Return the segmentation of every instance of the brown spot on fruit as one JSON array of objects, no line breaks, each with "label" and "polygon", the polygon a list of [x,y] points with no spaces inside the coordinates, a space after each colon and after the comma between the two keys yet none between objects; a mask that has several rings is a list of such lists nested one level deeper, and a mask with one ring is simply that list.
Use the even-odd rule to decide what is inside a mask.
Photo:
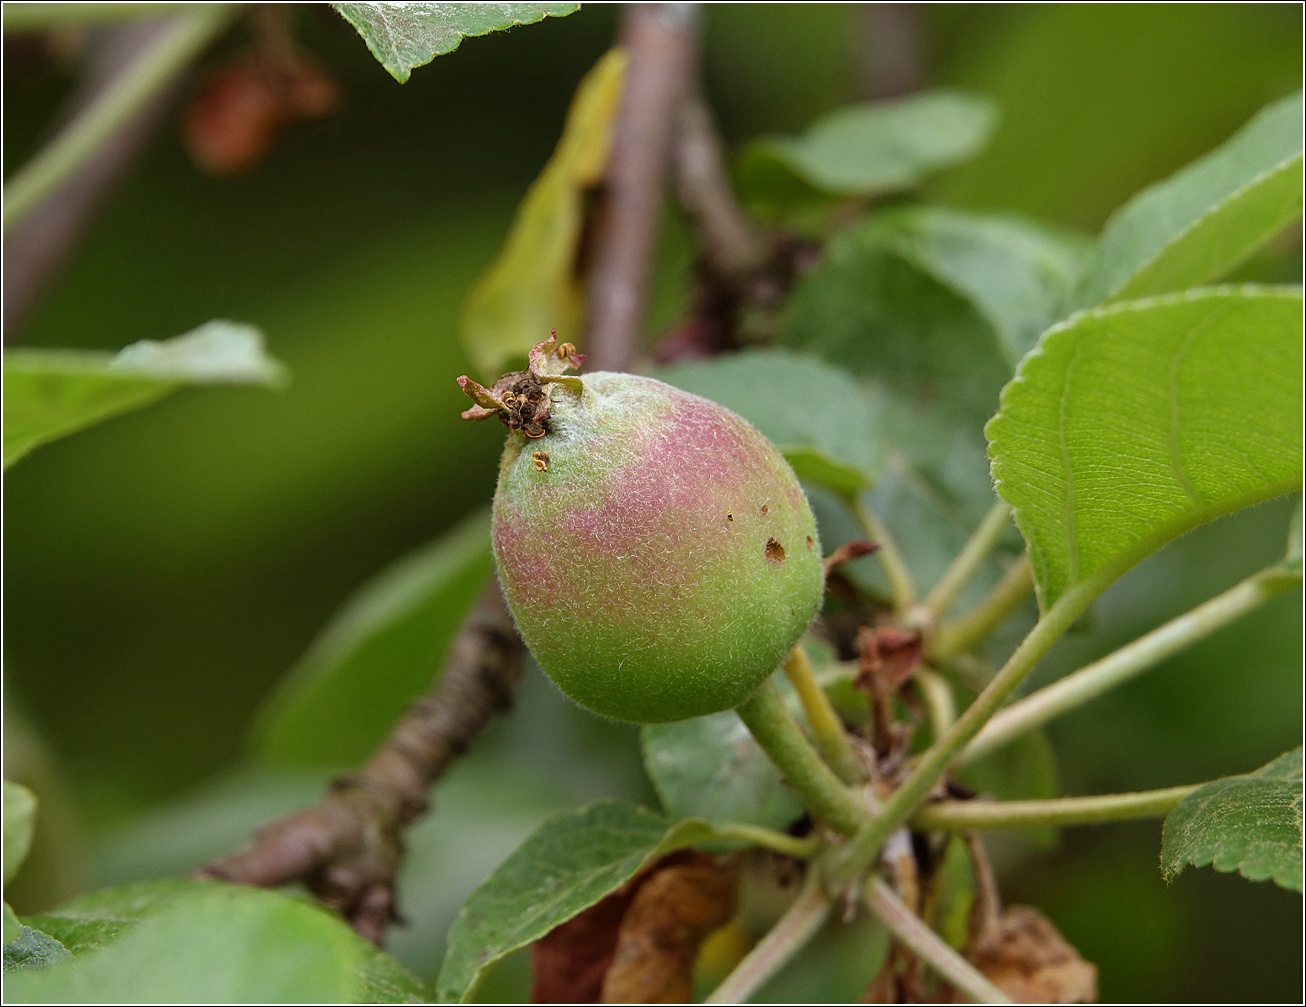
[{"label": "brown spot on fruit", "polygon": [[766,543],[765,552],[768,559],[777,564],[783,564],[785,560],[785,551],[782,545],[774,538],[769,538]]},{"label": "brown spot on fruit", "polygon": [[537,470],[541,472],[547,472],[549,467],[550,457],[548,453],[540,451],[532,452],[532,459]]},{"label": "brown spot on fruit", "polygon": [[727,513],[726,520],[729,522],[733,522],[734,518],[732,513]]},{"label": "brown spot on fruit", "polygon": [[806,545],[808,549],[812,549],[814,546],[814,539],[810,536],[806,536]]},{"label": "brown spot on fruit", "polygon": [[761,508],[761,512],[765,517],[769,512],[769,505],[763,504]]}]

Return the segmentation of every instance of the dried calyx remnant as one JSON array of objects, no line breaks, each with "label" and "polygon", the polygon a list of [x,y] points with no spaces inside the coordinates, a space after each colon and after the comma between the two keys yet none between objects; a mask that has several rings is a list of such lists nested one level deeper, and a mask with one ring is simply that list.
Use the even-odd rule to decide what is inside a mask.
[{"label": "dried calyx remnant", "polygon": [[581,386],[580,378],[564,375],[567,369],[579,369],[584,360],[571,343],[557,344],[555,335],[539,344],[530,352],[528,369],[504,374],[488,389],[466,375],[457,378],[460,386],[476,405],[461,414],[464,419],[478,420],[496,416],[510,429],[520,430],[527,439],[541,439],[548,431],[552,386],[559,383],[579,393]]}]

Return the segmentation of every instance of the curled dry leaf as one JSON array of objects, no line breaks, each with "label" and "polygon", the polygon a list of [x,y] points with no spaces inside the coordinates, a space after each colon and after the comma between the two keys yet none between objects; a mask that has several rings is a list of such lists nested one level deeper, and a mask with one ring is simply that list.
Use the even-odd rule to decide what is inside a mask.
[{"label": "curled dry leaf", "polygon": [[694,963],[703,942],[712,932],[729,922],[735,911],[735,872],[718,864],[712,857],[697,852],[688,862],[669,866],[656,872],[640,887],[623,918],[612,963],[603,982],[602,999],[603,1003],[687,1003],[692,997]]},{"label": "curled dry leaf", "polygon": [[1095,1002],[1097,995],[1097,967],[1084,960],[1045,917],[1031,906],[1008,906],[997,922],[974,937],[965,952],[965,957],[990,980],[1018,1003],[1042,1003],[1065,1004]]},{"label": "curled dry leaf", "polygon": [[644,875],[638,875],[602,900],[551,931],[531,947],[532,984],[531,1003],[599,1003],[605,977],[613,958],[622,920]]},{"label": "curled dry leaf", "polygon": [[208,173],[221,176],[238,174],[254,168],[264,159],[280,132],[293,121],[325,117],[339,107],[339,87],[319,67],[300,55],[291,60],[274,62],[259,55],[241,57],[225,64],[213,73],[187,110],[183,127],[186,144],[194,161]]},{"label": "curled dry leaf", "polygon": [[922,652],[922,641],[920,633],[889,626],[874,628],[863,628],[859,636],[861,656],[855,685],[859,688],[884,695],[891,694],[909,679],[920,661]]},{"label": "curled dry leaf", "polygon": [[879,548],[878,544],[865,540],[852,540],[838,547],[828,556],[823,560],[823,569],[827,579],[833,570],[852,560],[871,553]]},{"label": "curled dry leaf", "polygon": [[531,955],[533,980],[531,998],[533,1003],[687,1002],[692,992],[692,968],[705,937],[731,920],[735,903],[735,871],[719,865],[713,857],[694,850],[682,850],[659,859],[595,905],[555,929],[533,945]]}]

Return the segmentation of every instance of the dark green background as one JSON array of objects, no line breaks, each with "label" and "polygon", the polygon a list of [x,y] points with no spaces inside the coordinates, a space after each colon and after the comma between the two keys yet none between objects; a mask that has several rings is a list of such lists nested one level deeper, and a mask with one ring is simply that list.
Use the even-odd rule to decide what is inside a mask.
[{"label": "dark green background", "polygon": [[[342,85],[345,104],[335,117],[290,129],[257,172],[236,180],[209,179],[192,168],[170,120],[19,337],[30,345],[116,348],[140,338],[168,338],[214,316],[258,323],[295,377],[288,390],[194,390],[37,451],[5,476],[6,763],[44,776],[45,844],[13,892],[25,912],[79,882],[66,853],[81,834],[85,883],[183,867],[134,835],[182,845],[169,803],[240,762],[252,713],[348,591],[400,553],[431,538],[490,497],[500,429],[460,423],[456,375],[468,369],[454,335],[461,296],[500,242],[515,204],[552,149],[574,84],[611,41],[615,10],[595,5],[576,15],[469,41],[398,85],[374,62],[352,30],[324,7],[300,9],[300,36]],[[1262,105],[1296,87],[1301,73],[1299,8],[1269,5],[933,6],[924,21],[930,83],[972,89],[996,99],[1004,116],[987,152],[934,183],[937,199],[966,208],[1010,210],[1092,232],[1129,195],[1220,142]],[[1066,832],[1059,849],[1015,860],[1003,882],[1011,898],[1040,905],[1101,971],[1102,1000],[1297,1000],[1300,994],[1301,899],[1268,885],[1191,869],[1169,888],[1158,877],[1159,826],[1152,824]],[[1112,696],[1068,717],[1051,732],[1068,794],[1167,785],[1252,769],[1296,744],[1301,732],[1300,593],[1294,593]],[[852,5],[707,5],[703,70],[727,140],[800,129],[818,113],[859,96],[859,16]],[[1202,531],[1139,569],[1100,601],[1090,631],[1060,647],[1044,675],[1099,654],[1238,579],[1281,552],[1287,508],[1274,504]],[[506,795],[542,766],[561,804],[605,793],[648,799],[628,730],[588,719],[537,682],[473,755],[485,789],[502,777]],[[42,140],[73,78],[70,69],[12,61],[5,80],[6,174]],[[255,821],[317,785],[312,781],[264,793]],[[400,953],[428,974],[443,948],[399,940]],[[1261,267],[1290,280],[1300,267],[1300,251]],[[458,883],[468,887],[491,866],[471,860]],[[238,28],[208,60],[248,42]],[[122,868],[124,843],[140,863]]]}]

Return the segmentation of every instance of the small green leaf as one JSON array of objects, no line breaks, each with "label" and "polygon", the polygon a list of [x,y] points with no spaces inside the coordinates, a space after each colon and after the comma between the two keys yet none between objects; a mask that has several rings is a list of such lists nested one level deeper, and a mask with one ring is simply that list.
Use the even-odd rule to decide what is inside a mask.
[{"label": "small green leaf", "polygon": [[1173,291],[1219,279],[1302,213],[1303,148],[1302,95],[1298,93],[1267,106],[1227,142],[1172,177],[1139,193],[1109,220],[1103,231],[1097,260],[1086,285],[1085,305]]},{"label": "small green leaf", "polygon": [[689,818],[676,823],[625,802],[607,799],[549,820],[491,874],[468,899],[449,933],[449,949],[436,984],[439,1002],[466,1002],[484,970],[510,953],[534,941],[611,893],[655,857],[714,837],[708,823]]},{"label": "small green leaf", "polygon": [[942,858],[935,872],[931,910],[932,919],[928,921],[953,949],[961,950],[970,938],[970,917],[976,893],[975,879],[964,837],[958,833],[950,833],[947,839]]},{"label": "small green leaf", "polygon": [[[6,977],[6,988],[10,973],[19,970],[35,970],[42,969],[70,958],[70,952],[61,942],[41,930],[19,923],[17,935],[10,940],[7,936],[3,951],[3,972]],[[6,930],[8,933],[9,919],[12,913],[6,902]]]},{"label": "small green leaf", "polygon": [[3,944],[7,945],[19,936],[21,924],[6,900],[3,904]]},{"label": "small green leaf", "polygon": [[43,974],[42,982],[18,987],[16,1003],[88,999],[100,1002],[338,1002],[425,1003],[425,987],[392,958],[356,935],[342,920],[314,905],[274,892],[210,882],[162,880],[105,889],[74,900],[50,914],[25,920],[65,944],[75,961]]},{"label": "small green leaf", "polygon": [[260,718],[257,733],[259,753],[275,762],[299,765],[348,765],[362,760],[380,742],[409,703],[428,689],[441,671],[447,651],[463,619],[479,595],[492,570],[488,511],[478,511],[434,542],[403,557],[372,578],[345,602],[279,687]]},{"label": "small green leaf", "polygon": [[888,101],[853,105],[833,111],[815,122],[800,138],[773,137],[754,142],[745,152],[740,170],[745,176],[767,169],[761,162],[776,162],[818,190],[841,195],[876,196],[913,187],[928,173],[967,159],[984,147],[996,121],[997,113],[991,102],[977,96],[939,91]]},{"label": "small green leaf", "polygon": [[619,105],[628,59],[623,49],[613,49],[603,56],[580,83],[571,104],[562,136],[550,159],[518,207],[512,227],[500,251],[466,296],[460,322],[460,339],[465,350],[483,378],[493,379],[510,366],[524,366],[530,349],[555,331],[559,343],[579,339],[585,292],[575,263],[583,226],[585,193],[602,180],[609,157],[613,122]]},{"label": "small green leaf", "polygon": [[187,384],[256,384],[276,386],[287,380],[284,367],[265,353],[262,334],[252,327],[226,321],[211,321],[184,335],[162,342],[146,340],[130,345],[115,355],[89,351],[20,348],[4,350],[4,464],[6,468],[37,446],[123,412],[144,406]]},{"label": "small green leaf", "polygon": [[704,361],[676,365],[658,370],[657,378],[728,407],[753,423],[790,461],[801,478],[811,479],[846,495],[874,482],[884,464],[876,405],[871,396],[846,373],[811,356],[778,350],[747,350]]},{"label": "small green leaf", "polygon": [[568,15],[579,9],[580,3],[440,3],[406,2],[402,3],[335,3],[331,5],[357,30],[376,59],[401,83],[409,78],[411,70],[458,48],[463,38],[483,35],[518,25],[533,24],[549,16],[559,17]]},{"label": "small green leaf", "polygon": [[1223,872],[1237,871],[1250,880],[1272,879],[1282,887],[1303,892],[1303,750],[1299,747],[1252,773],[1220,779],[1200,787],[1183,800],[1164,820],[1161,859],[1163,876],[1170,881],[1189,864],[1200,867],[1208,864]]},{"label": "small green leaf", "polygon": [[38,800],[30,789],[4,779],[3,784],[3,879],[5,884],[9,883],[17,873],[29,851],[34,828]]},{"label": "small green leaf", "polygon": [[818,356],[857,375],[872,375],[897,397],[969,408],[977,421],[987,417],[1012,369],[991,326],[968,299],[896,248],[919,247],[921,242],[905,234],[897,213],[874,216],[830,241],[822,265],[798,283],[785,306],[780,343]]},{"label": "small green leaf", "polygon": [[1088,262],[1090,243],[1068,234],[1059,234],[1012,218],[976,215],[935,207],[914,207],[873,218],[867,228],[868,241],[881,243],[970,302],[994,330],[1006,358],[1013,367],[1032,348],[1041,332],[1063,315]]},{"label": "small green leaf", "polygon": [[1029,548],[1041,607],[1046,612],[1066,590],[1092,579],[1099,589],[1171,539],[1215,517],[1293,490],[1302,480],[1302,297],[1300,289],[1249,287],[1204,289],[1102,308],[1080,314],[1048,331],[1003,391],[1000,410],[985,428],[997,491],[1011,506]]},{"label": "small green leaf", "polygon": [[704,816],[783,830],[804,814],[803,805],[733,711],[667,724],[643,726],[641,736],[646,768],[667,812],[676,816]]}]

